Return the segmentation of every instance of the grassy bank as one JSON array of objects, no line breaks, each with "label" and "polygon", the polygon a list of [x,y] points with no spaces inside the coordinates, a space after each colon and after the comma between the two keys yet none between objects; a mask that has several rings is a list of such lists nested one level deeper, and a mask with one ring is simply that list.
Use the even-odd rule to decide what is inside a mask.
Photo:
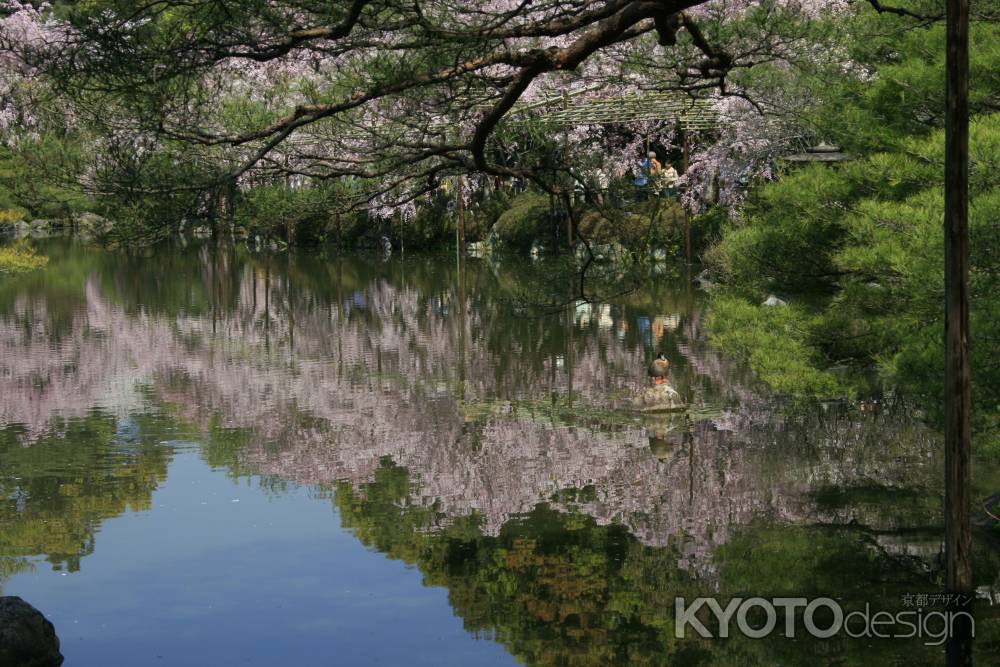
[{"label": "grassy bank", "polygon": [[48,259],[38,254],[24,241],[0,247],[0,275],[8,275],[22,273],[42,268],[47,264]]}]

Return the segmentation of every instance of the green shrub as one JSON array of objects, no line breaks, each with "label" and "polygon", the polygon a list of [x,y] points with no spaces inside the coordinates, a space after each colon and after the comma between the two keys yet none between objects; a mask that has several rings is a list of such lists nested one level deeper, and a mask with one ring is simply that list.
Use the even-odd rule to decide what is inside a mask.
[{"label": "green shrub", "polygon": [[[789,388],[788,375],[799,372],[808,393],[842,389],[818,381],[816,376],[834,366],[877,369],[882,377],[921,403],[932,420],[940,419],[943,394],[943,133],[903,141],[900,153],[880,153],[843,168],[802,170],[762,189],[763,206],[750,210],[745,220],[730,225],[708,256],[723,288],[713,299],[712,336],[720,344],[739,353],[771,386]],[[970,272],[974,424],[979,442],[1000,449],[997,427],[1000,401],[1000,369],[994,352],[1000,344],[1000,304],[995,296],[1000,290],[1000,172],[994,167],[1000,155],[1000,114],[977,117],[971,125]],[[808,308],[759,309],[756,305],[771,291],[807,304]]]},{"label": "green shrub", "polygon": [[714,300],[709,322],[712,342],[721,349],[744,360],[760,379],[777,392],[797,397],[826,397],[850,393],[850,388],[833,374],[822,368],[822,360],[810,336],[810,332],[818,317],[795,305],[775,307],[753,305],[742,299],[722,297]]},{"label": "green shrub", "polygon": [[600,244],[618,243],[627,248],[635,250],[649,246],[668,247],[677,250],[683,248],[684,238],[684,211],[675,201],[667,199],[656,199],[639,204],[633,211],[603,210],[588,209],[581,214],[577,223],[578,232],[591,243]]},{"label": "green shrub", "polygon": [[494,230],[503,242],[514,248],[528,248],[534,241],[551,238],[553,230],[549,221],[550,205],[548,196],[540,193],[528,191],[520,194],[513,198],[507,210],[502,213],[494,226]]},{"label": "green shrub", "polygon": [[[314,187],[291,188],[282,183],[255,187],[241,196],[236,207],[236,223],[245,228],[252,234],[258,234],[265,238],[279,238],[286,241],[293,240],[297,242],[324,241],[330,234],[344,233],[344,223],[354,222],[350,216],[343,216],[341,229],[337,227],[337,219],[334,213],[340,198],[335,185],[325,185]],[[349,225],[353,235],[353,225]]]},{"label": "green shrub", "polygon": [[16,208],[0,208],[0,226],[17,222],[24,220],[27,214],[27,213],[24,209]]},{"label": "green shrub", "polygon": [[20,241],[6,246],[0,246],[0,274],[16,274],[31,271],[46,266],[48,258],[38,255],[25,241]]}]

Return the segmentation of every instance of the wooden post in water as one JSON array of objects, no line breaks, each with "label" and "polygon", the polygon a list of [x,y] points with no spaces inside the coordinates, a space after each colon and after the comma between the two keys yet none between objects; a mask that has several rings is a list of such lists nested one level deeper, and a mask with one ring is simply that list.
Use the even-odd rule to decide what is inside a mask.
[{"label": "wooden post in water", "polygon": [[[569,209],[572,204],[574,186],[570,169],[569,154],[568,131],[568,125],[563,125],[563,157],[564,165],[567,174],[566,185],[569,189],[565,199],[567,210],[564,212],[566,217],[566,226],[567,248],[572,251],[573,242],[572,215]],[[569,106],[568,99],[568,94],[564,92],[563,97],[563,107],[565,111]]]},{"label": "wooden post in water", "polygon": [[459,256],[463,254],[466,242],[464,190],[465,190],[465,181],[464,176],[459,176],[456,191],[457,196],[456,209],[458,220],[456,233],[457,237],[458,250]]},{"label": "wooden post in water", "polygon": [[466,260],[464,254],[460,254],[457,263],[457,296],[455,306],[455,311],[457,315],[458,337],[458,374],[459,378],[458,395],[459,404],[463,407],[466,391],[466,376],[467,372],[466,365],[466,349],[467,345],[466,334],[466,277],[465,273],[466,267]]},{"label": "wooden post in water", "polygon": [[264,293],[265,301],[264,308],[265,314],[264,318],[265,328],[265,349],[269,351],[270,347],[269,345],[270,339],[269,335],[271,318],[270,315],[270,266],[271,256],[266,256],[265,260]]},{"label": "wooden post in water", "polygon": [[556,196],[550,192],[549,195],[549,219],[552,224],[552,238],[553,248],[559,248],[558,237],[559,230],[558,223],[558,216],[556,204]]},{"label": "wooden post in water", "polygon": [[289,352],[294,354],[295,319],[295,315],[293,297],[293,287],[292,283],[289,279],[290,276],[295,274],[293,267],[295,255],[289,253],[285,280],[286,284],[285,297],[285,302],[287,310],[287,318],[289,329]]},{"label": "wooden post in water", "polygon": [[217,334],[217,327],[219,303],[219,277],[218,238],[213,230],[213,236],[210,253],[211,265],[211,270],[210,274],[211,278],[212,310],[212,331],[213,335]]},{"label": "wooden post in water", "polygon": [[575,314],[577,301],[573,298],[573,291],[575,288],[575,281],[571,279],[570,292],[571,297],[568,303],[565,318],[565,335],[566,343],[565,348],[564,365],[567,377],[567,398],[568,406],[572,409],[573,402],[574,380],[574,340]]},{"label": "wooden post in water", "polygon": [[[692,264],[692,256],[691,233],[690,218],[686,209],[682,205],[684,219],[685,233],[686,261],[688,265]],[[685,175],[688,169],[689,157],[689,151],[688,130],[682,127],[683,141],[683,159],[682,164],[683,172]]]},{"label": "wooden post in water", "polygon": [[[969,331],[968,238],[968,54],[969,0],[947,0],[945,186],[944,244],[945,252],[945,525],[946,593],[957,597],[966,603],[951,603],[952,612],[970,611],[972,598],[971,535],[970,518],[971,398],[968,338]],[[973,628],[971,618],[963,615],[956,618],[946,644],[946,664],[951,667],[972,665]]]}]

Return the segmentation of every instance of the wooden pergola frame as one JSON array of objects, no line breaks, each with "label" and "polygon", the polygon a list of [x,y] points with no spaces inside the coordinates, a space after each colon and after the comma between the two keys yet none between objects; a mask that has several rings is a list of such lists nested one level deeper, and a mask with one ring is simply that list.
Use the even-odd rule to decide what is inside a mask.
[{"label": "wooden pergola frame", "polygon": [[617,125],[645,121],[675,121],[685,132],[712,129],[718,126],[718,115],[708,100],[697,98],[671,91],[654,91],[578,101],[578,96],[598,90],[601,86],[591,86],[523,105],[515,106],[508,116],[515,116],[531,111],[539,110],[540,122],[560,127],[586,125]]},{"label": "wooden pergola frame", "polygon": [[[574,98],[600,89],[601,85],[594,85],[523,105],[515,105],[507,116],[512,118],[537,109],[540,122],[561,129],[564,134],[564,146],[568,143],[566,135],[569,128],[584,125],[623,125],[631,122],[652,121],[672,122],[678,124],[682,132],[683,160],[682,171],[687,171],[689,151],[688,137],[691,132],[715,129],[719,123],[719,117],[709,100],[693,97],[674,91],[654,91],[578,101]],[[690,219],[685,211],[684,218],[687,262],[692,262]],[[567,214],[567,242],[572,245],[572,221]]]}]

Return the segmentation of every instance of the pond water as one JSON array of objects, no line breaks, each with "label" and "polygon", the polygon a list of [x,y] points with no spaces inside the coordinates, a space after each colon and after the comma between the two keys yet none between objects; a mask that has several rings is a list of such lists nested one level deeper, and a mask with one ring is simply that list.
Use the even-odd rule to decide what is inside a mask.
[{"label": "pond water", "polygon": [[[849,404],[790,404],[770,396],[706,342],[704,297],[681,276],[651,275],[646,288],[603,302],[534,309],[524,304],[551,287],[557,271],[548,265],[441,257],[409,259],[254,255],[239,247],[159,247],[139,254],[111,253],[59,240],[40,246],[51,259],[46,271],[0,282],[0,592],[24,597],[53,620],[69,665],[770,665],[941,664],[943,651],[926,637],[885,639],[772,634],[766,638],[675,636],[676,598],[831,597],[847,609],[934,611],[940,568],[941,442],[902,402],[886,397]],[[625,399],[647,386],[646,367],[659,351],[670,359],[670,382],[692,408],[668,416],[636,415],[622,408]],[[987,665],[1000,655],[989,606],[982,600],[978,650]],[[977,585],[995,581],[997,548],[986,536],[977,536]]]}]

